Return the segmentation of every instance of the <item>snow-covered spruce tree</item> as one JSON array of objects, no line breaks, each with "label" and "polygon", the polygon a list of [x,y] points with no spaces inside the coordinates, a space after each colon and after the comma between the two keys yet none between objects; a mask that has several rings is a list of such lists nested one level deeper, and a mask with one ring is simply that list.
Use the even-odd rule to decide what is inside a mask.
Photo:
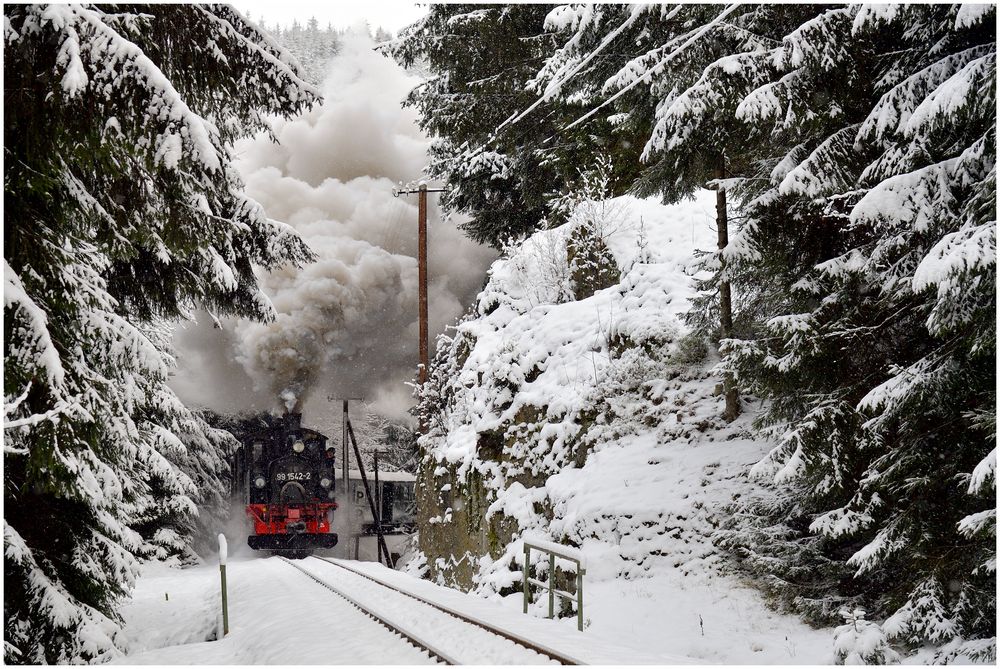
[{"label": "snow-covered spruce tree", "polygon": [[867,613],[862,609],[843,609],[840,613],[844,620],[844,624],[836,628],[834,636],[834,656],[837,664],[848,665],[878,665],[895,664],[899,662],[899,655],[890,647],[883,631],[878,624],[865,619]]},{"label": "snow-covered spruce tree", "polygon": [[326,76],[330,61],[338,53],[340,42],[340,34],[329,25],[324,29],[320,29],[317,19],[311,17],[304,30],[296,23],[294,28],[282,29],[280,24],[268,29],[276,41],[293,55],[300,66],[303,78],[314,85],[320,85]]},{"label": "snow-covered spruce tree", "polygon": [[293,114],[317,98],[298,76],[289,56],[229,6],[165,5],[122,6],[14,5],[4,7],[5,73],[5,321],[4,325],[5,463],[5,661],[34,663],[101,661],[121,654],[124,642],[114,609],[133,581],[139,555],[175,553],[190,530],[196,502],[214,504],[224,438],[183,407],[165,383],[172,361],[166,342],[168,322],[202,306],[215,313],[266,319],[272,307],[257,287],[252,267],[304,261],[311,255],[293,232],[265,218],[259,206],[245,197],[228,148],[234,140],[265,128],[267,114]]},{"label": "snow-covered spruce tree", "polygon": [[540,39],[546,39],[542,25],[547,8],[537,5],[488,7],[452,4],[436,4],[416,23],[402,30],[397,40],[386,45],[393,57],[407,68],[425,62],[433,76],[412,91],[405,102],[419,111],[421,128],[434,138],[427,176],[449,183],[449,191],[442,195],[441,204],[447,211],[461,211],[474,217],[464,228],[478,241],[499,245],[503,239],[530,231],[544,212],[543,197],[556,183],[531,154],[540,139],[533,133],[530,142],[507,141],[482,148],[499,125],[533,100],[525,85],[536,69]]},{"label": "snow-covered spruce tree", "polygon": [[[607,117],[612,135],[635,134],[643,139],[642,163],[635,185],[640,194],[661,196],[675,202],[719,177],[720,159],[732,156],[724,171],[729,175],[743,172],[758,148],[747,141],[745,128],[734,117],[735,106],[744,95],[766,80],[772,69],[767,62],[767,50],[785,34],[784,27],[797,25],[815,9],[748,5],[596,5],[576,4],[559,6],[546,17],[546,28],[557,35],[562,45],[548,56],[534,83],[552,100],[581,103],[581,113],[573,119],[573,125],[586,125],[599,134],[603,129],[596,121]],[[609,144],[604,137],[596,144]]]},{"label": "snow-covered spruce tree", "polygon": [[[890,616],[884,627],[889,636],[905,642],[945,644],[941,659],[995,654],[995,506],[993,473],[995,464],[995,16],[993,7],[924,5],[829,8],[788,35],[772,54],[776,69],[771,80],[743,99],[735,113],[753,129],[752,141],[777,141],[787,154],[760,166],[760,174],[741,183],[745,219],[733,261],[736,273],[774,283],[769,292],[787,294],[782,313],[769,319],[760,335],[730,343],[733,370],[745,386],[769,400],[767,417],[780,443],[754,470],[783,487],[782,503],[765,503],[742,517],[757,517],[727,538],[759,573],[783,575],[781,586],[797,607],[826,618],[844,598],[860,601],[877,617]],[[854,573],[848,580],[803,567],[807,555],[845,565]]]},{"label": "snow-covered spruce tree", "polygon": [[[746,124],[748,136],[767,151],[753,165],[753,170],[734,184],[734,193],[745,205],[740,208],[742,217],[728,253],[730,273],[738,295],[757,295],[752,304],[756,322],[738,334],[745,341],[767,340],[771,333],[767,328],[786,314],[804,310],[797,283],[818,264],[843,251],[852,241],[823,214],[823,205],[808,197],[796,197],[774,186],[816,146],[868,113],[875,97],[866,74],[875,64],[867,58],[874,50],[863,40],[850,40],[850,10],[831,6],[819,8],[817,15],[790,30],[761,57],[774,65],[765,83],[739,100],[735,115]],[[855,549],[808,531],[809,523],[851,485],[839,474],[817,484],[813,479],[779,477],[777,489],[753,501],[747,500],[729,531],[721,533],[722,544],[736,549],[750,569],[761,576],[764,588],[812,620],[834,623],[842,605],[851,604],[866,585],[851,578],[852,572],[844,563]],[[786,402],[797,403],[805,391],[828,397],[844,384],[845,364],[822,360],[804,373],[808,380],[788,378],[778,392],[765,393],[771,403],[772,417],[779,414]],[[837,466],[849,470],[857,436],[835,421],[844,415],[831,411],[825,424],[817,427],[815,438],[824,440],[828,451],[839,453]],[[847,171],[851,162],[840,157],[831,164]],[[858,356],[855,369],[864,369],[867,362]],[[752,393],[760,390],[753,382],[744,384]]]},{"label": "snow-covered spruce tree", "polygon": [[[406,103],[419,111],[421,128],[433,137],[428,177],[446,182],[449,186],[441,201],[446,211],[458,211],[473,217],[464,227],[472,238],[499,248],[512,237],[520,237],[535,230],[540,222],[551,214],[550,198],[575,182],[579,166],[592,164],[594,151],[608,151],[604,139],[615,139],[614,154],[637,153],[638,142],[627,143],[608,133],[608,122],[603,119],[596,125],[604,130],[568,131],[564,129],[581,110],[578,103],[562,101],[548,95],[539,105],[538,70],[557,47],[556,35],[546,31],[545,22],[552,5],[505,5],[431,4],[427,15],[386,45],[386,50],[405,67],[426,64],[433,76],[412,91]],[[619,193],[630,184],[623,178],[617,181]]]}]

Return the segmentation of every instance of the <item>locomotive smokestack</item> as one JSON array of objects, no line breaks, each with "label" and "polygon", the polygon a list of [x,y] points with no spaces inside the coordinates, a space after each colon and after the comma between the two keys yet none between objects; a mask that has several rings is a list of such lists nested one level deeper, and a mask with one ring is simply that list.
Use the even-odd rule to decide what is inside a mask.
[{"label": "locomotive smokestack", "polygon": [[291,431],[298,431],[301,427],[301,412],[289,412],[285,414],[286,428]]}]

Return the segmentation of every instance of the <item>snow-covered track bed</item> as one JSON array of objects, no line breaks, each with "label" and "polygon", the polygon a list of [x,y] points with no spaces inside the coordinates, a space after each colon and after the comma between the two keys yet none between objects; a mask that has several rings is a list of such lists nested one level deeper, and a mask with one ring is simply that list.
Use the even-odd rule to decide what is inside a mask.
[{"label": "snow-covered track bed", "polygon": [[426,642],[419,639],[400,626],[385,618],[340,589],[331,585],[308,570],[288,559],[282,557],[281,560],[301,572],[314,581],[332,592],[384,627],[395,636],[400,636],[410,644],[427,653],[432,657],[445,664],[451,665],[460,664],[455,659]]},{"label": "snow-covered track bed", "polygon": [[526,664],[533,665],[549,663],[581,665],[586,663],[527,638],[420,596],[350,567],[339,561],[313,557],[303,563],[309,567],[309,574],[331,589],[341,592],[363,605],[371,615],[392,619],[397,629],[404,626],[409,637],[419,637],[422,643],[438,649],[437,657],[450,664]]}]

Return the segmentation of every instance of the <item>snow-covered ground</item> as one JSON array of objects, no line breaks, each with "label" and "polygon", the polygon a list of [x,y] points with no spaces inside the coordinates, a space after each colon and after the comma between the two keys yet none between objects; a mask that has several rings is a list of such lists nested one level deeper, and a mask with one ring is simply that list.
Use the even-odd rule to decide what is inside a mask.
[{"label": "snow-covered ground", "polygon": [[[356,610],[351,605],[279,559],[266,557],[230,559],[227,571],[231,633],[219,641],[221,605],[218,565],[173,568],[157,563],[147,564],[131,601],[122,609],[131,651],[122,664],[433,664],[431,658]],[[688,664],[693,660],[674,654],[651,652],[634,638],[577,631],[572,625],[523,615],[520,610],[426,582],[375,563],[355,562],[351,565],[415,594],[533,640],[591,664]],[[317,560],[302,560],[295,563],[374,609],[384,617],[459,657],[473,657],[469,663],[523,663],[528,655],[509,641],[494,638],[477,628],[461,629],[462,625],[428,624],[426,605],[402,596],[388,596],[376,585]]]},{"label": "snow-covered ground", "polygon": [[124,608],[123,614],[132,652],[120,661],[124,664],[429,664],[433,661],[424,653],[386,632],[378,623],[358,613],[354,607],[274,557],[273,559],[230,559],[227,569],[230,621],[230,634],[218,641],[220,627],[221,604],[218,566],[210,565],[182,569],[150,564],[138,583],[133,600]]},{"label": "snow-covered ground", "polygon": [[[116,663],[141,665],[242,664],[434,664],[428,656],[390,634],[335,595],[275,558],[242,556],[228,561],[230,634],[217,641],[221,627],[219,569],[213,564],[182,568],[154,562],[145,565],[132,600],[122,609],[131,653]],[[372,562],[348,562],[353,567],[413,593],[594,664],[818,664],[832,661],[832,638],[828,630],[811,630],[792,618],[763,608],[758,594],[725,578],[692,574],[676,579],[667,574],[639,580],[606,580],[588,584],[586,614],[589,627],[581,634],[571,618],[553,621],[523,615],[516,596],[497,601],[449,589]],[[421,613],[419,603],[395,602],[369,597],[394,622],[410,622]],[[335,572],[311,562],[308,568],[333,583]],[[906,658],[907,665],[931,660],[919,655]],[[364,600],[364,586],[349,593]]]},{"label": "snow-covered ground", "polygon": [[816,664],[832,662],[832,630],[815,630],[794,617],[769,610],[758,591],[743,585],[734,577],[720,570],[722,559],[710,541],[713,523],[724,505],[743,487],[740,475],[761,453],[761,444],[745,438],[707,440],[691,443],[658,441],[648,434],[603,445],[581,469],[570,469],[550,479],[546,486],[561,503],[574,506],[579,517],[562,520],[571,527],[580,517],[600,520],[617,541],[600,538],[583,539],[582,546],[588,560],[585,612],[593,631],[625,638],[656,651],[679,653],[703,663]]}]

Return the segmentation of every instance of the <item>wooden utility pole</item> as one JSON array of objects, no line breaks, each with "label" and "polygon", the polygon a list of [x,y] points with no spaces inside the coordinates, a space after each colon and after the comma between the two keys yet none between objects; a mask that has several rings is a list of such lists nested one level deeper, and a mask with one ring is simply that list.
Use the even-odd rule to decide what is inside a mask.
[{"label": "wooden utility pole", "polygon": [[349,493],[348,448],[348,444],[347,427],[349,411],[349,399],[346,398],[342,400],[342,478],[343,494],[346,500]]},{"label": "wooden utility pole", "polygon": [[[418,372],[418,381],[421,386],[426,382],[429,368],[428,319],[428,288],[427,255],[427,194],[434,192],[444,192],[445,188],[428,188],[426,182],[420,182],[417,189],[393,189],[393,195],[397,197],[402,194],[418,193],[418,276],[419,348],[420,366]],[[421,432],[426,430],[425,422],[421,418]]]},{"label": "wooden utility pole", "polygon": [[[721,338],[725,339],[733,337],[733,323],[731,286],[726,273],[726,262],[723,254],[729,242],[728,237],[728,220],[726,190],[720,183],[716,188],[716,205],[717,213],[718,245],[720,257],[720,271],[721,275],[719,285]],[[724,420],[731,422],[740,414],[739,399],[732,374],[726,373],[723,380],[723,388],[725,396],[725,405]],[[716,178],[720,180],[726,178],[725,161],[724,156],[720,153],[716,167]]]},{"label": "wooden utility pole", "polygon": [[422,181],[419,187],[418,208],[418,273],[419,295],[419,347],[420,367],[418,377],[421,386],[426,382],[429,362],[428,343],[428,299],[427,292],[428,288],[427,275],[427,186]]}]

